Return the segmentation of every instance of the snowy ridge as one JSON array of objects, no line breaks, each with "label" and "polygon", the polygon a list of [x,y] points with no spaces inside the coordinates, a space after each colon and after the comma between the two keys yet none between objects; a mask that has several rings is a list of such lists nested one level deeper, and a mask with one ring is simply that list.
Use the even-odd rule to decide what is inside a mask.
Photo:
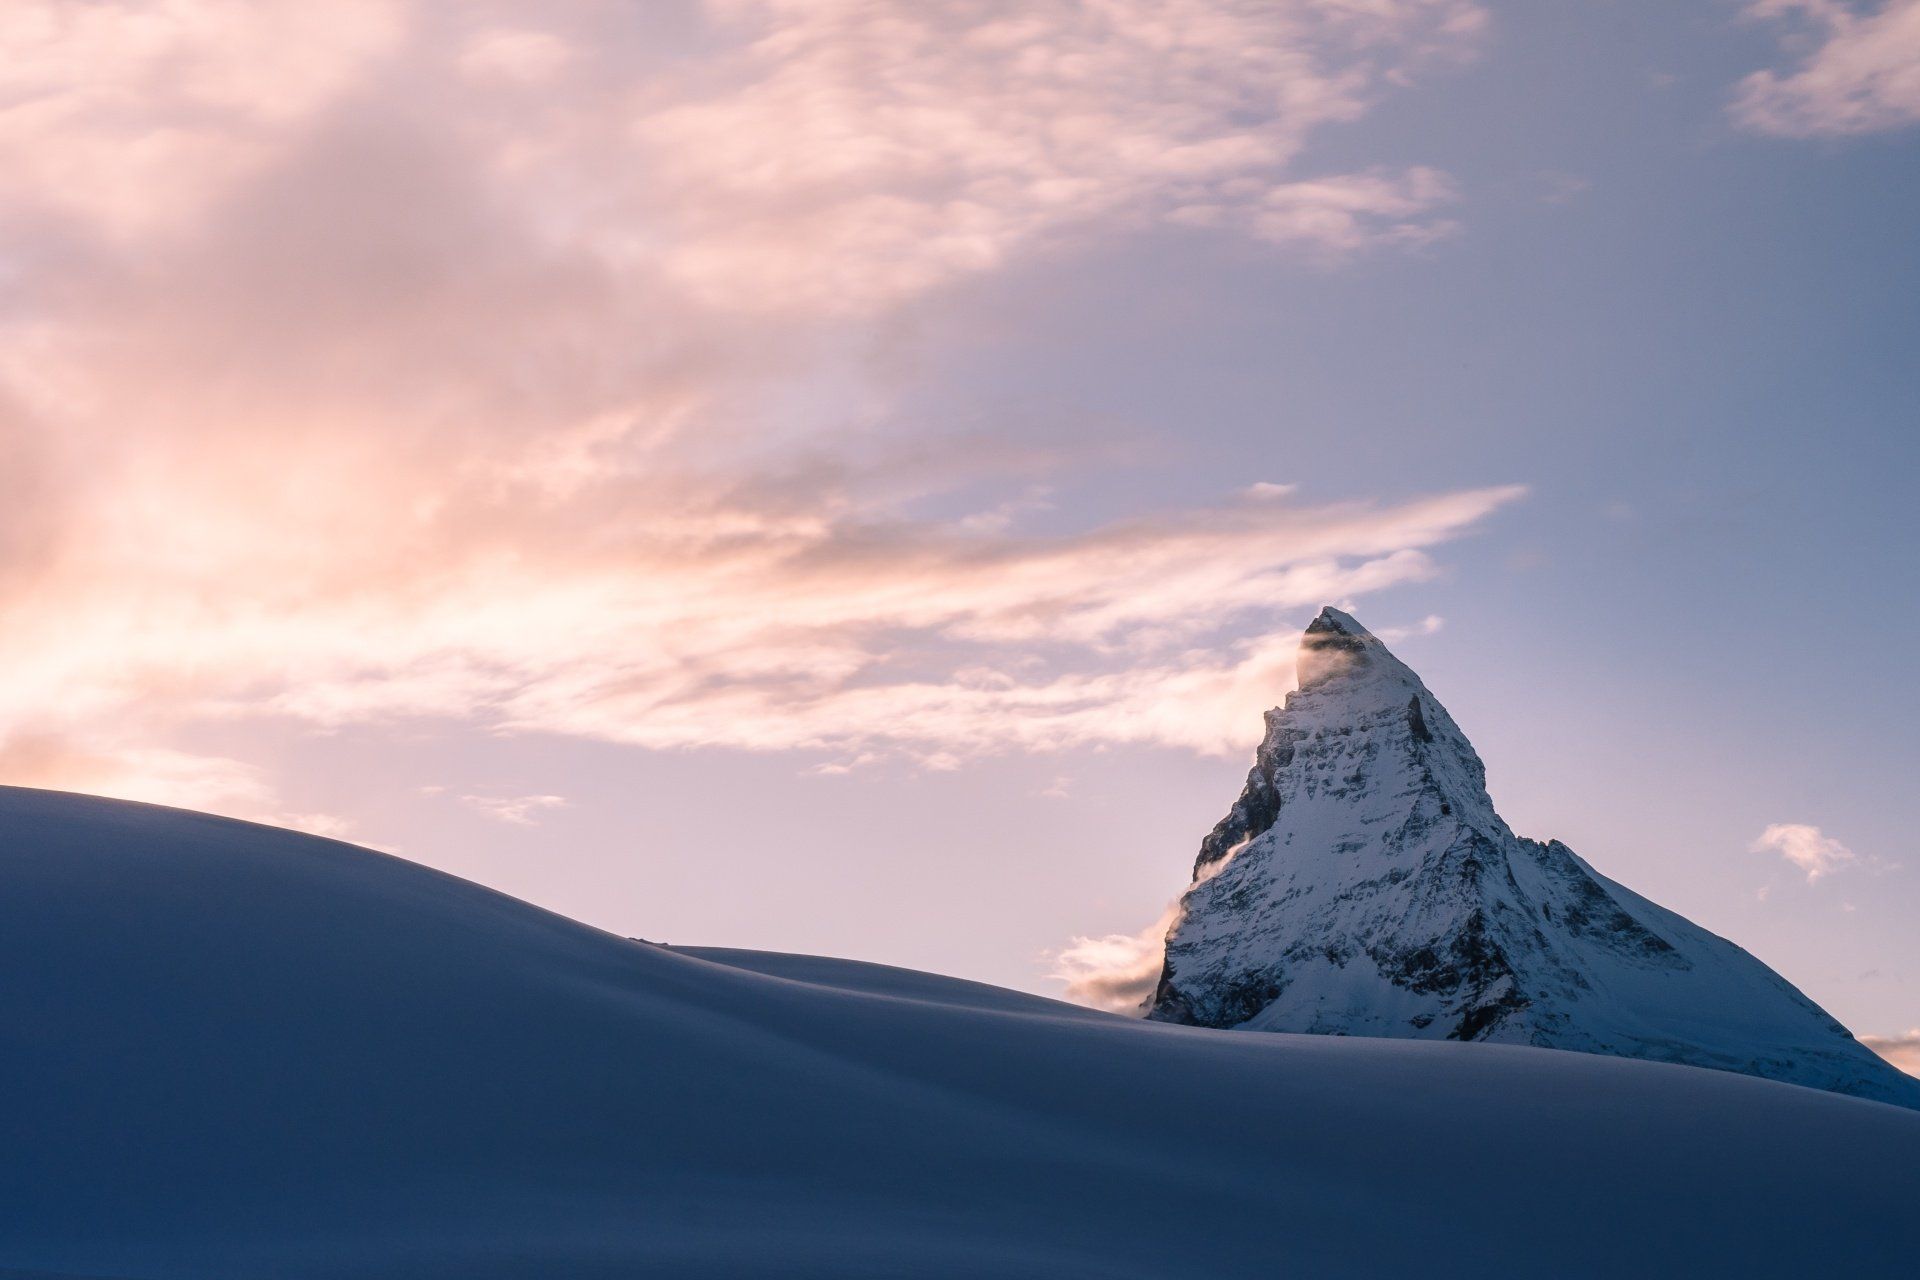
[{"label": "snowy ridge", "polygon": [[1260,1030],[1524,1044],[1712,1067],[1920,1108],[1920,1083],[1890,1067],[1785,980],[1736,946],[1602,877],[1564,845],[1518,838],[1499,817],[1486,790],[1484,767],[1463,733],[1415,674],[1349,615],[1328,607],[1309,625],[1302,639],[1299,688],[1266,717],[1267,731],[1242,795],[1202,845],[1192,882],[1168,936],[1166,964],[1147,1014],[1157,1021]]},{"label": "snowy ridge", "polygon": [[0,787],[0,1276],[151,1280],[879,1280],[1174,1280],[1309,1276],[1899,1275],[1919,1252],[1920,1113],[1729,1074],[1520,1047],[1216,1032],[1103,1015],[981,985],[846,960],[653,946],[613,936],[400,859],[300,834],[147,806]]}]

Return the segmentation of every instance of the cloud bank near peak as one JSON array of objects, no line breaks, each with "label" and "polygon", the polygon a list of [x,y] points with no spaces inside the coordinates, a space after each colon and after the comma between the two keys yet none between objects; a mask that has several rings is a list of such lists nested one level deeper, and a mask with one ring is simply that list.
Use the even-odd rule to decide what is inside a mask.
[{"label": "cloud bank near peak", "polygon": [[1078,936],[1048,958],[1054,966],[1048,976],[1064,983],[1063,997],[1069,1001],[1109,1012],[1136,1016],[1143,1013],[1157,986],[1164,966],[1166,936],[1179,914],[1180,904],[1176,899],[1156,922],[1136,934],[1109,934],[1096,937]]}]

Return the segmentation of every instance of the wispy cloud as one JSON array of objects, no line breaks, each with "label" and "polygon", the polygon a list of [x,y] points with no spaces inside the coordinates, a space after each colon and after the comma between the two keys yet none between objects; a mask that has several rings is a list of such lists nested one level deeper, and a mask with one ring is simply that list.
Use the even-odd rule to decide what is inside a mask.
[{"label": "wispy cloud", "polygon": [[1424,168],[1298,179],[1285,172],[1315,128],[1359,117],[1377,97],[1432,64],[1468,55],[1486,15],[1464,0],[1380,0],[1362,5],[1315,0],[1042,0],[1006,8],[924,0],[730,0],[714,7],[744,40],[738,52],[693,76],[684,99],[643,114],[633,129],[671,195],[661,208],[675,231],[668,271],[702,297],[739,307],[869,307],[1001,264],[1088,221],[1163,219],[1231,226],[1262,239],[1342,255],[1378,242],[1422,241],[1444,231],[1426,216],[1452,194],[1446,176]]},{"label": "wispy cloud", "polygon": [[394,54],[404,33],[404,12],[393,0],[340,0],[321,6],[270,0],[179,0],[162,6],[129,0],[74,5],[60,0],[19,0],[0,8],[0,94],[8,104],[0,116],[0,181],[16,214],[24,200],[49,215],[78,217],[87,228],[129,243],[177,231],[283,156],[288,138]]},{"label": "wispy cloud", "polygon": [[1437,170],[1419,167],[1397,172],[1375,170],[1272,185],[1254,197],[1225,204],[1199,201],[1182,205],[1168,213],[1169,220],[1185,225],[1205,228],[1230,227],[1274,245],[1297,247],[1324,261],[1337,261],[1361,250],[1385,244],[1417,246],[1443,238],[1458,230],[1458,223],[1432,215],[1458,197],[1452,180]]},{"label": "wispy cloud", "polygon": [[1774,852],[1804,872],[1809,884],[1856,864],[1860,859],[1853,851],[1836,839],[1826,836],[1816,825],[1790,824],[1769,824],[1750,847],[1750,852]]},{"label": "wispy cloud", "polygon": [[16,730],[0,735],[0,780],[10,784],[111,795],[118,798],[204,810],[334,838],[343,838],[353,832],[352,822],[335,814],[290,811],[280,806],[266,771],[244,761],[150,745],[108,728],[81,735]]},{"label": "wispy cloud", "polygon": [[1793,23],[1792,46],[1803,52],[1796,66],[1788,71],[1758,70],[1741,81],[1730,107],[1736,121],[1756,131],[1787,136],[1860,134],[1906,126],[1920,120],[1920,0],[1887,0],[1877,5],[1850,4],[1839,0],[1758,0],[1747,7],[1749,17]]},{"label": "wispy cloud", "polygon": [[[10,292],[0,331],[0,763],[9,777],[258,814],[281,810],[262,770],[183,748],[183,725],[270,715],[319,728],[401,718],[582,735],[648,746],[903,752],[933,767],[991,751],[1137,741],[1223,751],[1258,729],[1246,713],[1285,687],[1297,610],[1431,576],[1434,551],[1519,495],[1503,486],[1381,502],[1275,501],[1272,489],[1199,508],[1026,528],[1103,444],[1046,448],[989,435],[901,442],[887,431],[888,396],[858,360],[900,306],[964,278],[1157,223],[1184,221],[1332,257],[1441,235],[1451,181],[1425,167],[1316,176],[1297,169],[1310,137],[1476,48],[1482,8],[1459,0],[968,3],[713,0],[675,55],[666,7],[343,0],[338,4],[20,0],[0,12],[0,263]],[[932,499],[966,491],[978,514],[937,519]]]},{"label": "wispy cloud", "polygon": [[1536,175],[1541,202],[1556,205],[1571,204],[1592,189],[1592,179],[1580,174],[1561,170],[1546,169]]},{"label": "wispy cloud", "polygon": [[1920,1076],[1920,1028],[1913,1028],[1903,1035],[1887,1036],[1861,1036],[1861,1043],[1901,1070],[1911,1075]]},{"label": "wispy cloud", "polygon": [[569,802],[565,797],[548,794],[513,796],[492,796],[466,793],[460,797],[462,802],[490,819],[508,824],[530,826],[536,823],[536,814],[546,810],[568,807]]},{"label": "wispy cloud", "polygon": [[1382,627],[1375,631],[1376,636],[1384,641],[1397,641],[1415,637],[1437,634],[1445,626],[1445,619],[1438,615],[1428,614],[1415,624]]}]

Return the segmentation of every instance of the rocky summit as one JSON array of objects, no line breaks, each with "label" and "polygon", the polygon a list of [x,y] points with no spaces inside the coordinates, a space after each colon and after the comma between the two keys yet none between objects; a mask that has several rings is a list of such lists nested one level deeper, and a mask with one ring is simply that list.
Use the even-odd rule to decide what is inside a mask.
[{"label": "rocky summit", "polygon": [[1481,760],[1452,718],[1416,675],[1350,615],[1327,607],[1309,625],[1300,644],[1298,688],[1266,716],[1266,733],[1241,796],[1204,841],[1167,941],[1164,970],[1146,1011],[1151,1019],[1222,1028],[1521,1044],[1711,1067],[1920,1108],[1920,1082],[1893,1069],[1787,981],[1736,945],[1610,881],[1563,844],[1517,837],[1493,808]]}]

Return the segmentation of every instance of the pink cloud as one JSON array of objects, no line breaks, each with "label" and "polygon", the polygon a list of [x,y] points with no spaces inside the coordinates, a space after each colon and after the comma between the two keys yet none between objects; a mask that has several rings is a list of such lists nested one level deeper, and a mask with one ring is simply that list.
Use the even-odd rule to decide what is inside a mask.
[{"label": "pink cloud", "polygon": [[1805,824],[1777,823],[1768,825],[1750,847],[1750,852],[1773,852],[1806,873],[1808,883],[1812,884],[1824,877],[1845,869],[1859,861],[1858,856],[1838,840],[1827,836],[1817,827]]},{"label": "pink cloud", "polygon": [[525,83],[547,81],[573,58],[573,50],[566,41],[550,32],[520,28],[502,27],[483,31],[470,39],[460,55],[457,65],[464,74],[481,79],[498,78]]},{"label": "pink cloud", "polygon": [[1283,175],[1315,128],[1361,116],[1375,98],[1431,62],[1470,52],[1484,12],[1460,0],[1390,0],[1362,6],[1311,0],[1223,3],[1218,0],[1045,0],[1008,9],[914,0],[859,4],[788,0],[732,0],[717,7],[747,40],[738,55],[702,72],[690,97],[641,115],[633,129],[675,194],[659,208],[679,233],[665,264],[675,279],[705,299],[742,308],[870,308],[1001,264],[1092,220],[1161,220],[1239,227],[1262,239],[1336,254],[1444,233],[1424,215],[1452,193],[1445,176],[1426,169],[1290,181]]},{"label": "pink cloud", "polygon": [[107,233],[128,237],[168,231],[273,159],[288,134],[339,97],[374,62],[394,48],[404,19],[397,0],[341,0],[321,6],[278,0],[179,0],[161,6],[130,0],[75,4],[60,0],[15,0],[0,11],[0,99],[0,183],[12,197],[39,201]]},{"label": "pink cloud", "polygon": [[1887,0],[1877,5],[1852,5],[1838,0],[1758,0],[1747,7],[1748,15],[1760,19],[1799,19],[1812,38],[1800,42],[1806,51],[1798,66],[1787,73],[1758,70],[1741,81],[1731,108],[1736,120],[1759,132],[1791,136],[1859,134],[1894,128],[1920,121],[1920,0]]},{"label": "pink cloud", "polygon": [[286,811],[277,804],[271,782],[262,768],[238,760],[142,744],[108,732],[87,743],[60,735],[17,730],[0,739],[0,780],[7,784],[76,791],[211,811],[333,838],[343,838],[352,832],[352,823],[334,814]]},{"label": "pink cloud", "polygon": [[[1424,169],[1314,178],[1290,170],[1313,129],[1355,116],[1424,67],[1471,50],[1479,9],[1453,0],[1072,5],[842,4],[739,0],[711,6],[713,54],[669,58],[624,5],[429,5],[367,0],[324,6],[183,0],[167,5],[22,3],[0,17],[11,60],[0,71],[0,251],[14,293],[0,335],[0,766],[9,779],[165,798],[256,816],[278,812],[271,779],[246,763],[181,750],[182,728],[203,720],[276,717],[320,728],[402,717],[585,735],[648,746],[902,751],[930,764],[991,752],[1132,741],[1225,751],[1289,678],[1291,612],[1432,575],[1432,552],[1519,495],[1499,487],[1380,503],[1243,499],[1036,534],[1024,529],[1064,470],[1099,453],[970,437],[883,448],[838,423],[886,394],[835,354],[878,333],[899,302],[1030,253],[1208,206],[1230,231],[1342,253],[1437,232],[1447,179]],[[944,521],[923,515],[929,495],[991,489],[983,515]]]},{"label": "pink cloud", "polygon": [[1913,1028],[1903,1035],[1885,1036],[1861,1036],[1861,1043],[1901,1070],[1915,1076],[1920,1076],[1920,1028]]},{"label": "pink cloud", "polygon": [[536,814],[551,809],[568,807],[569,802],[565,797],[548,794],[540,794],[517,796],[496,796],[468,794],[460,797],[462,802],[492,820],[512,825],[529,826],[537,824]]},{"label": "pink cloud", "polygon": [[1095,937],[1074,937],[1066,946],[1048,956],[1054,967],[1048,976],[1064,984],[1064,996],[1071,1001],[1118,1014],[1139,1015],[1156,988],[1164,965],[1166,936],[1178,913],[1179,903],[1171,904],[1157,921],[1136,934],[1112,934]]}]

